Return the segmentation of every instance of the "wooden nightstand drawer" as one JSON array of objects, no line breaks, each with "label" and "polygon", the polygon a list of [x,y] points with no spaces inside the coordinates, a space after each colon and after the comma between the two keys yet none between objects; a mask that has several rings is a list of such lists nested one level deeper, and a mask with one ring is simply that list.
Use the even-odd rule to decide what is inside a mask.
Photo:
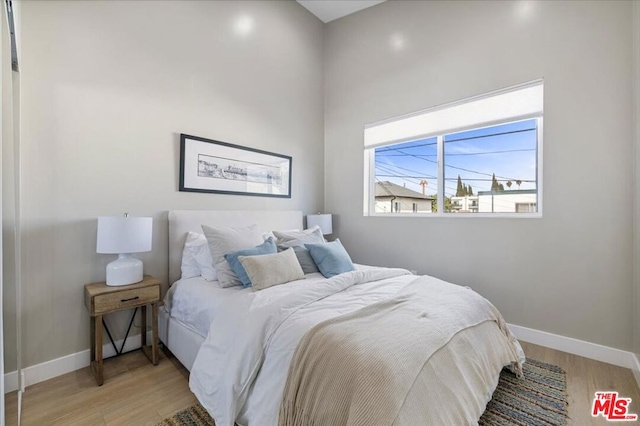
[{"label": "wooden nightstand drawer", "polygon": [[160,299],[160,290],[158,285],[150,287],[127,290],[114,293],[99,295],[94,297],[94,313],[97,314],[117,311],[151,303],[156,302]]}]

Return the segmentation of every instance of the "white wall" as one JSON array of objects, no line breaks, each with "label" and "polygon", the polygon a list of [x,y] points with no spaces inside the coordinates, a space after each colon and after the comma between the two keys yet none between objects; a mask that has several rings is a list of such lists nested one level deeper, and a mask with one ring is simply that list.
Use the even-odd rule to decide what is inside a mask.
[{"label": "white wall", "polygon": [[[163,279],[167,288],[167,211],[173,209],[299,209],[306,213],[323,210],[323,127],[322,24],[299,4],[288,1],[249,2],[188,2],[43,1],[23,3],[21,25],[22,155],[23,315],[24,366],[28,366],[89,348],[88,314],[83,304],[83,284],[105,279],[105,266],[114,256],[95,254],[97,215],[150,215],[154,217],[153,252],[142,254],[146,272]],[[293,156],[293,198],[287,199],[178,192],[179,133],[183,132]],[[233,26],[242,15],[254,20],[254,33],[243,36],[236,33]],[[115,325],[123,328],[128,312]]]},{"label": "white wall", "polygon": [[[626,350],[632,349],[632,210],[628,197],[633,185],[632,126],[632,2],[564,2],[503,1],[459,2],[389,1],[326,25],[325,37],[325,210],[337,214],[334,229],[357,262],[410,268],[474,288],[497,305],[508,322]],[[543,77],[545,82],[544,175],[544,215],[543,219],[363,217],[361,203],[363,187],[363,125]],[[594,200],[586,209],[575,208],[568,200]],[[462,246],[455,235],[474,235]]]}]

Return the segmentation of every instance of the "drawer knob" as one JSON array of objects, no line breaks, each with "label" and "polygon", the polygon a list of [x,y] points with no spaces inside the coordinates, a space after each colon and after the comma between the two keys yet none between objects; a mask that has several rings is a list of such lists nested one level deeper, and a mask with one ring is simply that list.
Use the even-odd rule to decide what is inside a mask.
[{"label": "drawer knob", "polygon": [[121,302],[126,302],[135,300],[139,299],[139,296],[135,296],[135,297],[125,299],[121,299]]}]

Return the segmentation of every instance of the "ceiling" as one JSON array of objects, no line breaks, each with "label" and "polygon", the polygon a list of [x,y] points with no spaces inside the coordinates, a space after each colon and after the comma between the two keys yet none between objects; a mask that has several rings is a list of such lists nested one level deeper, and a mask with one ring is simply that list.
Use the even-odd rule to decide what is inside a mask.
[{"label": "ceiling", "polygon": [[384,2],[386,0],[295,0],[325,23],[327,23],[334,20],[380,3]]}]

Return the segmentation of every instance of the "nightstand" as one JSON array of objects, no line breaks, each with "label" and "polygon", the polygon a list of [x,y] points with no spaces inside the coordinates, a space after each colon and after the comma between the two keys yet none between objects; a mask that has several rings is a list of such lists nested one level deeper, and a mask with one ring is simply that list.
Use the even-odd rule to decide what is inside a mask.
[{"label": "nightstand", "polygon": [[[103,315],[123,310],[141,308],[141,333],[142,349],[144,353],[154,365],[158,365],[158,304],[160,300],[160,281],[146,274],[141,282],[122,286],[107,286],[105,282],[94,283],[85,285],[85,304],[90,313],[91,357],[91,369],[98,385],[102,385],[104,381],[103,374],[103,324],[117,354],[121,354],[124,347],[124,341],[122,347],[118,352],[108,329],[104,323]],[[146,340],[147,304],[152,306],[152,344],[148,347]],[[125,340],[127,339],[135,315],[134,311]]]}]

